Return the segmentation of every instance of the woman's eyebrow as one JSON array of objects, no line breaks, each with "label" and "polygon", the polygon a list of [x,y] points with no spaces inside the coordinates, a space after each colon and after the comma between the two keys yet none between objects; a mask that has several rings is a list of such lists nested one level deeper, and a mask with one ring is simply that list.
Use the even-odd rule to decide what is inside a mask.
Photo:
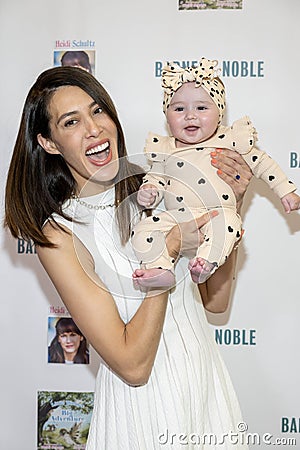
[{"label": "woman's eyebrow", "polygon": [[[78,113],[80,111],[76,110],[73,110],[75,111],[70,111],[63,114],[59,117],[57,121],[57,125],[63,120],[68,117]],[[90,109],[96,105],[97,105],[97,103],[96,101],[92,101],[88,106],[89,110]]]},{"label": "woman's eyebrow", "polygon": [[63,114],[59,117],[57,121],[57,125],[63,120],[66,118],[75,114],[79,112],[75,110],[76,111],[71,111]]}]

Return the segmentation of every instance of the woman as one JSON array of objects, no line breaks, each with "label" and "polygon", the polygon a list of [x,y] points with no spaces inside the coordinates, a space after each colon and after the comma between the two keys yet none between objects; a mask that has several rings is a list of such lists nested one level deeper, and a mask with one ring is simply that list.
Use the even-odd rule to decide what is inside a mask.
[{"label": "woman", "polygon": [[[108,94],[93,76],[80,69],[71,67],[56,67],[41,74],[27,96],[7,181],[5,222],[13,235],[35,240],[39,258],[75,322],[103,360],[97,376],[94,411],[87,447],[88,450],[146,449],[179,448],[178,439],[180,433],[214,433],[222,438],[222,433],[234,432],[240,419],[239,407],[229,378],[206,320],[203,305],[211,311],[225,310],[229,299],[235,265],[235,251],[228,260],[201,288],[201,299],[197,286],[193,288],[186,272],[186,260],[182,256],[177,265],[177,286],[171,293],[151,289],[145,295],[134,288],[131,275],[138,265],[128,241],[132,225],[140,215],[136,205],[136,194],[143,174],[140,168],[128,162],[123,133],[114,106]],[[214,163],[223,178],[231,184],[240,203],[251,176],[249,169],[238,156],[225,151],[216,155]],[[201,236],[201,227],[211,218],[207,215],[198,219],[196,224],[181,225],[189,239],[181,243],[181,229],[175,226],[167,237],[167,246],[174,259],[196,247]],[[203,448],[200,444],[189,443],[185,448]],[[238,183],[234,177],[236,173],[242,175]],[[172,432],[176,436],[170,441],[169,436]]]},{"label": "woman", "polygon": [[74,322],[72,318],[64,317],[66,318],[59,318],[56,323],[55,327],[56,333],[49,346],[48,358],[48,362],[53,363],[80,364],[89,364],[89,357],[86,339]]}]

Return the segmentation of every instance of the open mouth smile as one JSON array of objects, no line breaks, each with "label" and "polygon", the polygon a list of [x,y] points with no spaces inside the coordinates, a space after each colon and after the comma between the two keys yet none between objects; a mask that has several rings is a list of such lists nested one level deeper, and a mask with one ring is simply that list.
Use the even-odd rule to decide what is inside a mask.
[{"label": "open mouth smile", "polygon": [[105,141],[105,142],[87,150],[85,154],[89,159],[92,163],[98,166],[102,166],[110,162],[112,158],[112,154],[109,141]]}]

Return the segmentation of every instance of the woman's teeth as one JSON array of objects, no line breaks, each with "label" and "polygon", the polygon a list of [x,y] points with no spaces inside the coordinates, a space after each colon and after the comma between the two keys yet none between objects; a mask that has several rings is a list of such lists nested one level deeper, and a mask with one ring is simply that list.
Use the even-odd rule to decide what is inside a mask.
[{"label": "woman's teeth", "polygon": [[86,154],[87,156],[91,156],[102,152],[105,151],[105,152],[108,156],[109,152],[109,142],[105,142],[107,143],[102,144],[87,151]]}]

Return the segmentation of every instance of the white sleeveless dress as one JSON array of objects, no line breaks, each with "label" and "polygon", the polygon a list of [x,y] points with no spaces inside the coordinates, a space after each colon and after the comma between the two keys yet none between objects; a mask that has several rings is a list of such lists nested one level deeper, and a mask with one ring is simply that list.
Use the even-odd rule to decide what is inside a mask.
[{"label": "white sleeveless dress", "polygon": [[[247,449],[236,437],[231,439],[227,438],[227,433],[238,433],[238,425],[242,420],[237,399],[229,376],[213,337],[213,330],[209,327],[197,287],[191,282],[187,267],[188,260],[182,257],[176,268],[177,288],[170,293],[165,322],[154,366],[148,383],[140,387],[133,387],[127,384],[111,371],[105,364],[101,362],[96,381],[94,408],[86,450],[159,450],[200,449],[204,450],[223,449]],[[112,293],[122,319],[127,323],[134,314],[143,300],[143,294],[134,288],[132,281],[132,273],[138,265],[129,243],[124,250],[120,245],[114,221],[114,206],[103,209],[91,209],[73,199],[66,203],[64,210],[69,216],[78,218],[80,223],[69,222],[55,215],[56,220],[70,228],[86,247],[94,259],[96,272]],[[90,204],[99,205],[106,205],[114,202],[114,188],[102,194],[82,199]]]}]

